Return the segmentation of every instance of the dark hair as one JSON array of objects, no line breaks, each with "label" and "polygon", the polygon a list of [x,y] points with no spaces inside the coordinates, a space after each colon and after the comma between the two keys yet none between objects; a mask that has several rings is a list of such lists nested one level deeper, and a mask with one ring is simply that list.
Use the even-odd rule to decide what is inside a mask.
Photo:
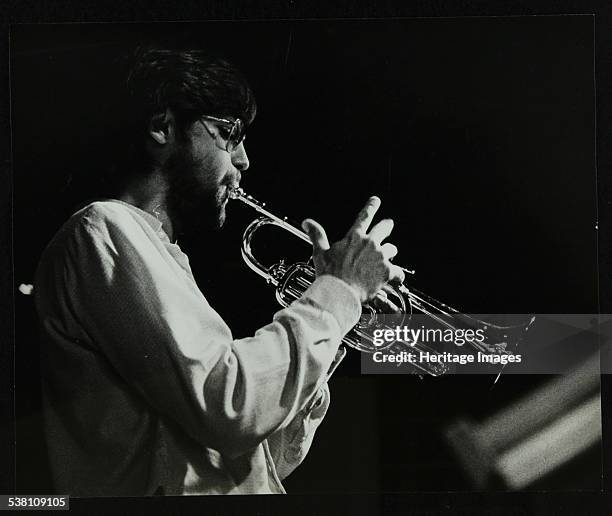
[{"label": "dark hair", "polygon": [[243,119],[248,125],[254,119],[256,111],[255,100],[251,90],[242,74],[228,62],[222,59],[210,56],[199,50],[177,50],[150,48],[139,48],[128,59],[128,69],[125,83],[127,108],[136,124],[148,124],[152,115],[171,107],[183,124],[193,123],[200,115],[232,116]]},{"label": "dark hair", "polygon": [[179,130],[184,130],[202,115],[240,118],[248,125],[255,119],[256,105],[254,96],[246,80],[239,70],[223,59],[211,56],[200,50],[182,50],[153,47],[139,47],[123,59],[124,72],[113,124],[114,141],[120,144],[115,150],[115,160],[109,177],[116,187],[134,173],[144,172],[148,161],[144,148],[145,134],[152,116],[169,108],[174,112]]}]

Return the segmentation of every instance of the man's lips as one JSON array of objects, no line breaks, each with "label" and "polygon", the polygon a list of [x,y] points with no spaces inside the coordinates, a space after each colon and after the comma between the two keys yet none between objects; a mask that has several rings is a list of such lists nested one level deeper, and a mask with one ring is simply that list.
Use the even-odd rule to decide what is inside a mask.
[{"label": "man's lips", "polygon": [[231,176],[228,172],[227,182],[224,182],[225,190],[223,199],[225,203],[230,197],[231,191],[239,188],[241,179],[241,175],[238,171],[238,173],[232,173]]},{"label": "man's lips", "polygon": [[230,194],[233,189],[235,189],[239,188],[239,184],[236,183],[236,184],[231,185],[226,187],[225,192],[223,199],[223,202],[226,203],[230,198]]},{"label": "man's lips", "polygon": [[239,182],[236,182],[231,184],[226,187],[226,196],[229,196],[231,191],[239,188]]}]

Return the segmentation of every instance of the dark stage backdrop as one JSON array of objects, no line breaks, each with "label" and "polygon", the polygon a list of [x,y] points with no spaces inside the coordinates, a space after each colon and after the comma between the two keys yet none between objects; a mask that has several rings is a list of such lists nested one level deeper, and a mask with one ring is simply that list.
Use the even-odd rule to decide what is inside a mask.
[{"label": "dark stage backdrop", "polygon": [[[396,220],[393,240],[401,250],[396,262],[418,270],[413,282],[418,288],[469,313],[597,313],[597,281],[594,81],[592,16],[397,20],[28,25],[12,27],[12,119],[15,184],[15,276],[17,283],[31,283],[40,252],[64,219],[81,204],[103,192],[100,179],[113,143],[103,129],[117,79],[116,58],[132,45],[153,42],[176,46],[193,45],[230,59],[246,74],[256,93],[259,111],[245,143],[252,167],[243,175],[243,187],[276,211],[299,221],[308,215],[323,223],[332,239],[341,237],[368,196],[377,193],[383,201],[380,213]],[[441,439],[440,430],[458,414],[481,418],[542,381],[536,377],[504,377],[494,388],[490,377],[450,377],[439,379],[359,375],[357,351],[351,353],[332,380],[333,403],[307,460],[286,483],[291,492],[358,492],[468,489],[468,484]],[[240,338],[268,322],[277,309],[272,291],[243,265],[238,251],[242,232],[252,215],[243,206],[230,206],[226,228],[220,233],[182,242],[203,292]],[[41,430],[35,319],[30,297],[17,298],[17,441],[18,487],[21,492],[45,492],[46,473],[35,466],[44,452]],[[535,486],[556,489],[600,486],[599,456],[595,455]],[[293,241],[275,233],[267,250],[279,257]]]}]

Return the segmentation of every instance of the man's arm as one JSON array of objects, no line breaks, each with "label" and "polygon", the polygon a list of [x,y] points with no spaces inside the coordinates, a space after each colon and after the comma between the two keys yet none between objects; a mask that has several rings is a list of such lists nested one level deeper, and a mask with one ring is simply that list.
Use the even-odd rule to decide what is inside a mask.
[{"label": "man's arm", "polygon": [[306,456],[310,448],[316,431],[326,414],[330,403],[330,390],[327,382],[346,354],[346,348],[340,348],[326,376],[326,381],[306,407],[285,427],[273,433],[268,439],[269,448],[279,476],[281,480],[285,478],[299,466]]},{"label": "man's arm", "polygon": [[299,466],[306,456],[310,448],[316,431],[326,414],[330,403],[330,394],[328,385],[324,384],[313,399],[286,427],[275,432],[267,439],[271,455],[279,477],[282,481],[288,476]]},{"label": "man's arm", "polygon": [[[77,324],[118,374],[162,414],[174,420],[192,438],[229,456],[237,456],[256,446],[272,433],[288,425],[321,388],[342,337],[357,321],[360,311],[359,300],[352,289],[336,277],[326,276],[318,278],[299,301],[275,315],[273,322],[257,331],[254,337],[235,340],[221,318],[208,304],[189,276],[153,239],[147,238],[146,229],[132,217],[121,216],[112,211],[87,217],[77,226],[67,249],[52,275],[60,279],[55,287],[63,290],[65,312],[74,316]],[[62,326],[59,318],[48,317],[42,321],[47,326]]]}]

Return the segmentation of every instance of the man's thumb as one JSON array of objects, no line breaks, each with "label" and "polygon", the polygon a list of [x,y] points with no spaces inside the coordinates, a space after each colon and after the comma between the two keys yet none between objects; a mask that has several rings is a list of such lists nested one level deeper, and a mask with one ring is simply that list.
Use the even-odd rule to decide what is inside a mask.
[{"label": "man's thumb", "polygon": [[315,221],[311,219],[307,219],[302,222],[302,228],[308,235],[313,245],[314,251],[318,251],[320,250],[325,251],[329,249],[329,243],[325,231],[322,226]]}]

